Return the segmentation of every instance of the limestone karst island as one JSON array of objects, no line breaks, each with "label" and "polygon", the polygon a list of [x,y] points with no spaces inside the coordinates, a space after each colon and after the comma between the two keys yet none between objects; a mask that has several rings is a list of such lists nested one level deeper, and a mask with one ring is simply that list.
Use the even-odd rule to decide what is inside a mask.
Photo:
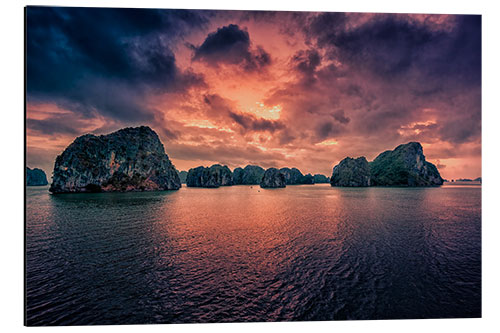
[{"label": "limestone karst island", "polygon": [[[189,187],[217,188],[221,186],[244,185],[259,185],[263,188],[283,188],[289,185],[328,183],[332,186],[347,187],[390,186],[405,186],[410,187],[443,185],[443,180],[436,166],[425,160],[421,143],[411,142],[382,153],[369,163],[365,157],[352,158],[347,157],[334,167],[330,178],[320,174],[304,174],[297,168],[264,168],[254,165],[248,165],[243,168],[238,167],[231,171],[228,166],[216,164],[209,167],[200,166],[186,171],[178,172],[170,160],[157,134],[148,126],[122,129],[107,135],[98,135],[86,134],[75,139],[56,159],[53,172],[53,178],[49,190],[52,194],[83,192],[110,192],[178,190],[183,182]],[[46,177],[42,170],[27,168],[28,185],[47,185]]]}]

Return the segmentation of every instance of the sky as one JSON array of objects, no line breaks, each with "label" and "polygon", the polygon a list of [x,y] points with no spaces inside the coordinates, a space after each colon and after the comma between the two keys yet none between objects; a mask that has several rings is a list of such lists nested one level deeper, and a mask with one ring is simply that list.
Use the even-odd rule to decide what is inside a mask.
[{"label": "sky", "polygon": [[445,179],[474,178],[481,175],[481,17],[476,15],[443,15],[306,12],[219,11],[43,7],[28,7],[26,17],[26,102],[27,166],[43,168],[50,178],[56,157],[78,136],[88,133],[107,134],[124,127],[147,125],[158,133],[168,155],[178,170],[218,163],[234,168],[251,164],[267,167],[297,167],[304,173],[331,175],[332,168],[345,157],[364,156],[370,161],[382,152],[411,141],[421,142],[427,160],[435,164]]}]

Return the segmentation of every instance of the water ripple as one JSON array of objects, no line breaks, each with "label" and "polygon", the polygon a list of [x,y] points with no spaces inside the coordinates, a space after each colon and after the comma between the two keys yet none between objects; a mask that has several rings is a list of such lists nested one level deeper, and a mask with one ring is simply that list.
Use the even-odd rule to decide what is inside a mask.
[{"label": "water ripple", "polygon": [[175,192],[153,193],[128,193],[50,196],[44,188],[29,188],[27,199],[27,319],[29,325],[63,325],[265,321],[478,317],[481,313],[481,204],[480,187],[411,189],[387,188],[347,189],[316,186],[293,186],[277,191],[238,186],[216,189],[182,189]]}]

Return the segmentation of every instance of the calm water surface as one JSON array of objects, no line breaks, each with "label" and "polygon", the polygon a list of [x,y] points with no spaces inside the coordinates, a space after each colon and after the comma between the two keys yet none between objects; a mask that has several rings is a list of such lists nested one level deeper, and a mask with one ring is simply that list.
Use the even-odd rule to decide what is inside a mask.
[{"label": "calm water surface", "polygon": [[265,190],[255,186],[235,186],[216,189],[186,188],[170,192],[49,195],[46,187],[27,188],[26,252],[27,256],[27,321],[29,325],[59,325],[311,320],[471,317],[481,316],[481,190],[479,186],[445,186],[437,188],[332,188],[327,183]]}]

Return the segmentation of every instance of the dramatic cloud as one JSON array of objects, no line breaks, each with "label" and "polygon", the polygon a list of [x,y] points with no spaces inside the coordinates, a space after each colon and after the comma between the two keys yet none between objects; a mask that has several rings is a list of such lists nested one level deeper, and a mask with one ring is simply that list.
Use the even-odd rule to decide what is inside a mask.
[{"label": "dramatic cloud", "polygon": [[351,118],[346,117],[344,112],[345,111],[341,109],[341,110],[336,111],[332,114],[333,118],[339,122],[340,123],[345,124],[349,123],[350,119]]},{"label": "dramatic cloud", "polygon": [[148,125],[158,132],[169,155],[179,170],[221,162],[233,168],[251,163],[269,167],[296,166],[304,172],[331,174],[332,167],[346,156],[364,156],[371,161],[379,153],[410,141],[421,141],[428,159],[437,165],[445,178],[476,178],[481,173],[481,17],[472,15],[424,15],[349,13],[147,10],[29,7],[27,13],[27,105],[28,163],[34,167],[41,167],[50,173],[56,155],[77,136],[89,132],[98,134],[107,133],[125,126]]},{"label": "dramatic cloud", "polygon": [[73,117],[57,116],[44,119],[27,119],[27,128],[35,131],[45,135],[63,134],[76,135],[80,134],[79,130],[75,129],[74,119]]},{"label": "dramatic cloud", "polygon": [[309,33],[310,37],[316,39],[318,46],[326,48],[328,52],[328,57],[358,68],[362,68],[378,75],[381,79],[392,80],[401,75],[410,74],[417,76],[421,79],[427,78],[432,80],[449,81],[456,79],[471,81],[478,84],[481,77],[481,38],[479,38],[481,30],[481,16],[452,16],[454,29],[450,31],[436,29],[432,27],[417,23],[407,17],[387,14],[374,16],[370,21],[355,28],[347,29],[348,21],[345,14],[335,14],[325,13],[315,18],[311,24],[313,28]]},{"label": "dramatic cloud", "polygon": [[52,101],[77,108],[83,113],[89,114],[97,112],[125,120],[151,120],[152,109],[145,108],[142,102],[149,91],[165,91],[175,89],[185,90],[190,86],[203,83],[202,76],[186,71],[181,71],[176,65],[175,57],[171,49],[171,43],[187,29],[195,29],[203,25],[204,20],[201,15],[179,11],[169,11],[132,9],[37,7],[28,7],[27,12],[27,89],[28,99],[32,101]]},{"label": "dramatic cloud", "polygon": [[254,50],[251,49],[251,44],[249,34],[246,30],[241,30],[238,25],[231,24],[218,29],[214,32],[210,33],[202,44],[198,48],[194,48],[195,51],[193,59],[204,61],[210,65],[227,64],[235,65],[242,64],[245,70],[251,71],[256,70],[270,64],[271,60],[270,55],[259,46]]},{"label": "dramatic cloud", "polygon": [[229,116],[246,131],[253,131],[257,132],[264,131],[268,131],[273,134],[276,130],[285,128],[281,122],[264,119],[260,119],[255,116],[247,114],[230,112]]}]

